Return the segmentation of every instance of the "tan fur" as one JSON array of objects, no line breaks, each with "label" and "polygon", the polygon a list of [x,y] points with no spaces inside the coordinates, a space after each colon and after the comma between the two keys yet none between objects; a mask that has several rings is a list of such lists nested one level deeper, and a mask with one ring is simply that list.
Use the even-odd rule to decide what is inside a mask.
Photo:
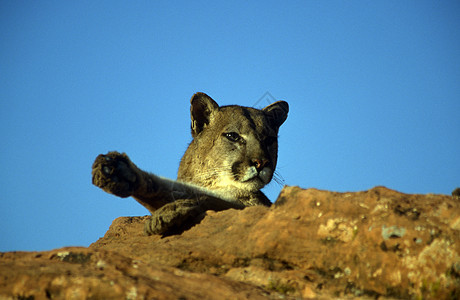
[{"label": "tan fur", "polygon": [[152,213],[152,218],[146,225],[146,232],[150,234],[167,232],[199,217],[206,209],[219,210],[256,205],[271,205],[270,200],[259,190],[272,180],[277,160],[277,138],[279,126],[285,121],[288,111],[288,104],[282,100],[268,106],[261,110],[236,105],[219,107],[217,103],[204,93],[196,93],[191,100],[191,125],[193,138],[180,163],[177,181],[166,179],[141,170],[124,153],[112,152],[97,157],[93,165],[93,184],[112,194],[122,197],[132,196]]}]

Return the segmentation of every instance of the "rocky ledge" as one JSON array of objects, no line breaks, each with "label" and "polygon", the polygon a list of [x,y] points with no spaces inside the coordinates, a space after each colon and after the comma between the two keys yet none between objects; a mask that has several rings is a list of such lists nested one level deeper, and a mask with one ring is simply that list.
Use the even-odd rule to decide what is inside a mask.
[{"label": "rocky ledge", "polygon": [[368,191],[352,193],[339,193],[294,187],[285,187],[272,208],[256,207],[218,212],[208,211],[206,216],[199,224],[180,234],[166,237],[143,235],[143,222],[146,217],[122,217],[115,220],[105,235],[88,248],[70,247],[44,252],[14,252],[0,253],[0,299],[257,299],[329,299],[334,297],[368,299],[460,299],[460,200],[456,197],[441,195],[414,195],[404,194],[382,187],[377,187]]}]

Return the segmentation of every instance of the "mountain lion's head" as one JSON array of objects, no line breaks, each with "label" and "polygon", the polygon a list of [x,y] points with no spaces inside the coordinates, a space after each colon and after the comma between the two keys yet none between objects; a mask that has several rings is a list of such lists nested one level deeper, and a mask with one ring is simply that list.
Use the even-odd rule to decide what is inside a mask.
[{"label": "mountain lion's head", "polygon": [[220,107],[214,100],[204,93],[196,93],[191,100],[191,126],[193,139],[182,159],[178,174],[178,179],[183,181],[190,182],[233,197],[256,192],[271,181],[277,163],[278,135],[278,129],[287,118],[288,104],[284,101],[278,101],[260,110],[248,107],[233,105]]}]

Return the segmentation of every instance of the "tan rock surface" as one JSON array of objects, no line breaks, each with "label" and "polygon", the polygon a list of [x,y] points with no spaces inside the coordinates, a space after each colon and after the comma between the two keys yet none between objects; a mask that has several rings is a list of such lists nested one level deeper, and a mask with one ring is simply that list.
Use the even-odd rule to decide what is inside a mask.
[{"label": "tan rock surface", "polygon": [[285,187],[272,208],[257,207],[219,212],[211,212],[197,225],[179,235],[164,237],[143,235],[143,217],[123,217],[115,220],[105,236],[87,248],[66,248],[45,252],[12,252],[0,254],[0,299],[76,299],[96,298],[131,299],[274,299],[285,298],[328,299],[332,297],[361,298],[395,298],[460,299],[460,200],[444,195],[407,195],[381,187],[358,193],[337,193],[312,189],[304,190],[297,187]]}]

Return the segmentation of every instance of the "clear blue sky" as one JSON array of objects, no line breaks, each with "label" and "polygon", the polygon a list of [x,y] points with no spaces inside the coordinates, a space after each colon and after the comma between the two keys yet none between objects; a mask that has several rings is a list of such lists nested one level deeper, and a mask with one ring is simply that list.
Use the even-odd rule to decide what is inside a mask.
[{"label": "clear blue sky", "polygon": [[[148,214],[146,210],[132,199],[120,199],[103,192],[91,184],[91,164],[98,154],[113,150],[126,152],[139,167],[161,175],[175,178],[179,160],[190,142],[189,99],[195,91],[206,92],[220,104],[254,105],[267,92],[290,103],[289,117],[281,129],[278,169],[286,184],[338,191],[359,191],[382,185],[407,193],[450,193],[460,182],[460,1],[0,1],[0,188],[0,251],[23,250],[44,250],[66,246],[87,246],[102,236],[116,217]],[[265,191],[274,202],[282,186],[273,182]],[[264,97],[257,106],[267,105],[270,97]]]}]

